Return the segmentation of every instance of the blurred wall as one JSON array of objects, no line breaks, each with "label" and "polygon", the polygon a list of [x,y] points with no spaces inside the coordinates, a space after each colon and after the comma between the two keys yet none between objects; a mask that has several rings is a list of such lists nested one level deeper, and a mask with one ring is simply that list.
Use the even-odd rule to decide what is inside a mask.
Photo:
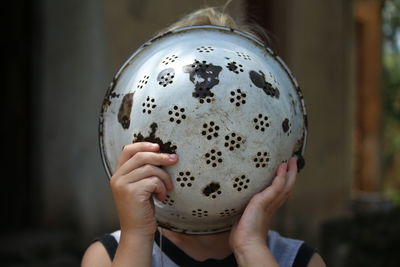
[{"label": "blurred wall", "polygon": [[247,14],[268,29],[275,49],[293,72],[299,83],[304,95],[308,113],[309,130],[305,157],[307,166],[300,173],[294,193],[286,205],[279,210],[274,226],[283,233],[291,236],[305,239],[314,246],[319,246],[321,224],[330,219],[348,214],[352,188],[353,162],[353,107],[354,103],[353,80],[353,36],[352,1],[342,0],[331,1],[303,0],[294,1],[286,0],[277,1],[247,0]]},{"label": "blurred wall", "polygon": [[[280,9],[276,10],[276,14],[286,13],[287,20],[283,27],[278,28],[285,39],[285,60],[295,75],[303,91],[307,107],[309,126],[308,144],[306,150],[306,167],[300,174],[294,194],[284,211],[284,228],[286,232],[293,236],[303,237],[316,245],[319,238],[320,223],[338,216],[348,214],[352,187],[353,163],[352,141],[353,123],[353,35],[352,2],[345,0],[327,1],[311,0],[291,1],[280,1]],[[275,21],[279,26],[279,14]]]},{"label": "blurred wall", "polygon": [[[98,117],[101,102],[108,84],[119,67],[136,48],[163,27],[175,21],[184,14],[203,5],[223,5],[225,1],[209,1],[199,2],[179,0],[162,1],[116,0],[57,1],[43,0],[43,10],[41,55],[37,62],[38,88],[36,98],[36,131],[33,136],[37,142],[36,153],[34,160],[36,181],[40,184],[41,192],[37,192],[42,215],[37,219],[47,226],[75,227],[86,240],[117,227],[117,220],[106,176],[101,164],[97,136]],[[283,51],[285,61],[293,71],[303,90],[309,115],[309,136],[306,157],[306,168],[300,174],[295,192],[292,198],[279,214],[277,228],[288,234],[310,240],[315,246],[318,238],[319,224],[328,218],[345,214],[350,195],[352,166],[351,155],[352,82],[351,61],[352,27],[350,1],[342,0],[333,1],[301,0],[296,1],[282,0],[265,14],[272,17],[271,26]],[[240,1],[234,1],[229,10],[234,14],[244,13],[244,9]]]},{"label": "blurred wall", "polygon": [[90,0],[53,1],[45,0],[42,4],[42,27],[41,56],[38,60],[39,90],[36,103],[37,122],[36,135],[38,146],[35,150],[38,156],[34,158],[38,181],[41,185],[40,200],[42,224],[51,227],[73,227],[89,234],[96,232],[115,222],[115,215],[105,173],[102,166],[98,147],[97,132],[98,116],[104,91],[111,78],[111,70],[107,57],[107,36],[105,30],[105,2]]}]

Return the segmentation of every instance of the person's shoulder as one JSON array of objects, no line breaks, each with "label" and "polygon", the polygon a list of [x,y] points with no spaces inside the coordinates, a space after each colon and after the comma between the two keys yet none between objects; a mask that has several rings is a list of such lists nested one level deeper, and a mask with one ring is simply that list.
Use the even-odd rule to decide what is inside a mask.
[{"label": "person's shoulder", "polygon": [[120,230],[118,230],[113,232],[96,238],[86,250],[82,259],[81,267],[92,266],[101,266],[99,267],[107,266],[111,266],[111,260],[114,256],[119,243],[120,235]]},{"label": "person's shoulder", "polygon": [[92,243],[86,250],[82,259],[81,266],[82,267],[96,266],[97,267],[107,267],[111,266],[111,261],[109,256],[105,248],[101,242],[99,241],[95,241],[97,242]]},{"label": "person's shoulder", "polygon": [[315,248],[311,247],[303,240],[295,239],[287,237],[281,236],[277,231],[270,230],[268,234],[268,245],[274,255],[276,255],[278,261],[283,263],[283,262],[288,263],[287,260],[291,258],[293,259],[288,261],[290,262],[293,260],[293,266],[321,267],[325,267],[326,265],[320,255]]},{"label": "person's shoulder", "polygon": [[326,267],[326,265],[324,261],[320,255],[316,251],[311,258],[307,266],[308,267]]}]

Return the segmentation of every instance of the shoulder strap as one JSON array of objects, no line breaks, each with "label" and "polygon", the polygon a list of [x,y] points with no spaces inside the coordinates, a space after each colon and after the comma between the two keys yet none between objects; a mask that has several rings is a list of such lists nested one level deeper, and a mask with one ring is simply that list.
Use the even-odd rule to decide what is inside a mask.
[{"label": "shoulder strap", "polygon": [[113,261],[118,245],[118,243],[114,236],[110,234],[106,234],[101,237],[94,240],[94,241],[98,241],[102,243],[106,250],[111,260],[112,261]]},{"label": "shoulder strap", "polygon": [[311,258],[316,251],[315,249],[309,246],[305,243],[303,243],[299,249],[293,264],[293,267],[306,267],[308,264]]}]

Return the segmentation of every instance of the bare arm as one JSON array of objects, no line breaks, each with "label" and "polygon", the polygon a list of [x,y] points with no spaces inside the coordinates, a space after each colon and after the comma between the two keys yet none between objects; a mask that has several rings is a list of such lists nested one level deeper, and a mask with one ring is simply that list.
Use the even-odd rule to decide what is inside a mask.
[{"label": "bare arm", "polygon": [[290,194],[294,185],[297,174],[296,158],[292,158],[288,163],[283,163],[278,167],[277,174],[272,184],[261,192],[252,197],[241,218],[237,224],[233,227],[230,238],[230,243],[238,262],[239,266],[279,266],[272,254],[266,245],[267,235],[272,219],[277,209],[286,201]]},{"label": "bare arm", "polygon": [[[276,176],[272,184],[261,192],[257,194],[251,199],[244,212],[239,222],[233,227],[230,238],[230,244],[233,250],[239,266],[245,267],[248,266],[264,266],[266,267],[279,266],[272,254],[266,245],[267,235],[272,219],[277,209],[287,200],[291,193],[295,183],[297,175],[297,166],[295,158],[291,158],[288,163],[281,164],[278,168]],[[314,254],[310,260],[308,267],[325,267],[325,264],[319,254]]]},{"label": "bare arm", "polygon": [[84,255],[82,260],[81,267],[101,267],[124,266],[151,266],[151,256],[153,240],[147,240],[141,238],[137,236],[127,237],[123,237],[121,233],[121,239],[113,263],[111,260],[103,244],[98,241],[90,245],[86,251]]},{"label": "bare arm", "polygon": [[154,239],[146,236],[131,234],[133,235],[123,235],[121,231],[121,239],[113,262],[111,266],[125,267],[136,266],[140,267],[151,266],[151,260],[153,241]]},{"label": "bare arm", "polygon": [[[90,246],[86,252],[82,262],[82,267],[90,266],[91,267],[103,266],[124,267],[131,267],[138,266],[142,267],[151,266],[151,258],[154,235],[157,228],[157,224],[154,214],[154,204],[152,198],[154,194],[160,201],[164,201],[168,190],[172,190],[172,183],[167,172],[156,166],[169,166],[177,163],[177,156],[173,155],[158,153],[159,149],[159,145],[146,142],[127,145],[123,150],[119,159],[116,172],[111,179],[110,183],[115,202],[121,229],[120,241],[112,264],[104,248],[100,248],[101,244],[97,242]],[[99,256],[99,260],[95,259]]]}]

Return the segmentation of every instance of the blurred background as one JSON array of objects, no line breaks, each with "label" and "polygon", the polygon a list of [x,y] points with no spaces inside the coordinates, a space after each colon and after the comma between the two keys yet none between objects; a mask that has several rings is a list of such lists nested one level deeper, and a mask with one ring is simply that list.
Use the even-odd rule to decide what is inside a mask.
[{"label": "blurred background", "polygon": [[[6,66],[3,70],[2,145],[1,223],[0,266],[79,266],[83,252],[94,238],[118,229],[118,223],[108,182],[100,157],[97,134],[100,106],[107,87],[116,71],[134,50],[161,29],[174,22],[186,13],[205,6],[222,6],[226,0],[191,1],[179,0],[18,0],[4,2],[1,8],[4,32],[2,39],[2,59]],[[400,0],[279,0],[233,0],[228,9],[231,15],[260,23],[270,34],[274,48],[294,73],[304,93],[309,116],[309,135],[306,153],[306,167],[300,174],[294,194],[277,215],[274,227],[284,235],[305,240],[312,246],[316,247],[329,266],[400,266],[400,214],[399,210],[400,200]]]}]

